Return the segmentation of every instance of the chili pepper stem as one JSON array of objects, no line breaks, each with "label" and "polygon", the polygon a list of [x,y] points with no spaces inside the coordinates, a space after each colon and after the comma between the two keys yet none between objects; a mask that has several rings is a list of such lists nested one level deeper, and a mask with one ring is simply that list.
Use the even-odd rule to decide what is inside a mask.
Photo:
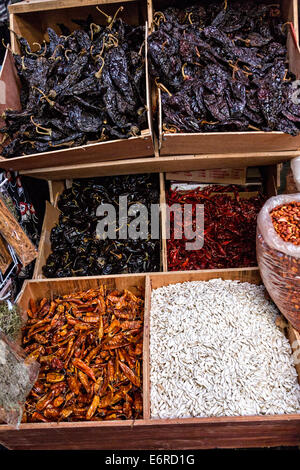
[{"label": "chili pepper stem", "polygon": [[119,13],[124,10],[124,7],[122,6],[120,6],[118,10],[116,12],[113,18],[108,27],[109,30],[111,30],[114,23]]},{"label": "chili pepper stem", "polygon": [[167,93],[168,93],[169,96],[172,96],[172,94],[162,83],[158,82],[158,78],[156,78],[155,81],[156,86]]},{"label": "chili pepper stem", "polygon": [[107,18],[107,22],[110,23],[112,23],[110,22],[114,19],[109,15],[108,15],[102,10],[97,6],[96,5],[96,9],[103,15]]},{"label": "chili pepper stem", "polygon": [[91,23],[90,26],[91,39],[93,42],[94,38],[94,34],[96,34],[100,32],[101,31],[101,27],[98,25],[94,23]]},{"label": "chili pepper stem", "polygon": [[95,73],[95,77],[98,79],[100,79],[102,74],[103,68],[105,64],[105,62],[103,58],[104,57],[99,56],[101,57],[98,58],[102,60],[102,64],[99,70]]},{"label": "chili pepper stem", "polygon": [[3,137],[0,142],[0,146],[1,145],[7,140],[8,136],[8,134],[6,133],[4,133]]},{"label": "chili pepper stem", "polygon": [[193,23],[191,18],[193,13],[191,11],[188,15],[188,19],[190,24],[193,25]]},{"label": "chili pepper stem", "polygon": [[42,94],[41,100],[44,99],[51,105],[49,106],[54,106],[54,104],[55,104],[53,100],[49,99],[49,96],[50,96],[54,98],[56,97],[56,94],[54,90],[50,91],[49,95],[48,97],[41,89],[40,89],[35,86],[32,86],[32,88],[37,90],[38,92]]},{"label": "chili pepper stem", "polygon": [[[31,115],[30,120],[32,123],[36,128],[36,132],[43,135],[47,135],[51,136],[52,132],[52,130],[51,129],[42,127],[42,126],[34,121],[33,116],[32,117]],[[40,128],[41,130],[41,131],[39,130]],[[43,132],[44,131],[46,132]]]},{"label": "chili pepper stem", "polygon": [[53,53],[50,58],[53,59],[55,58],[56,53],[59,48],[63,48],[64,50],[64,46],[62,44],[58,44],[55,48],[53,52]]}]

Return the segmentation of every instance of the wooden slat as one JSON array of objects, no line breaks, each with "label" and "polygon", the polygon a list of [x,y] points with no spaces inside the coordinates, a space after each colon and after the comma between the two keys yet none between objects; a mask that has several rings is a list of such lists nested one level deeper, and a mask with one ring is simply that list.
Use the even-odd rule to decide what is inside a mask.
[{"label": "wooden slat", "polygon": [[51,246],[50,235],[52,229],[58,221],[60,212],[57,208],[50,204],[46,200],[46,207],[44,219],[40,239],[38,252],[38,256],[36,260],[33,276],[33,279],[43,278],[42,269],[46,262],[48,257],[51,253]]},{"label": "wooden slat", "polygon": [[161,244],[162,252],[161,250],[162,262],[162,267],[164,272],[168,271],[167,266],[167,251],[166,228],[166,205],[165,184],[165,180],[164,175],[162,172],[160,175],[160,200],[161,216],[160,221],[161,219]]},{"label": "wooden slat", "polygon": [[14,14],[27,13],[38,11],[59,10],[59,9],[68,8],[88,6],[98,5],[102,4],[103,5],[107,4],[120,3],[135,2],[136,0],[78,0],[29,0],[14,4],[9,6],[9,12]]},{"label": "wooden slat", "polygon": [[87,164],[71,165],[59,167],[52,167],[21,171],[20,174],[50,180],[58,180],[70,178],[85,178],[109,175],[118,175],[159,172],[176,171],[180,171],[217,168],[234,168],[269,165],[276,164],[299,156],[299,151],[288,151],[286,152],[257,152],[238,154],[223,154],[211,155],[213,154],[193,155],[169,156],[154,158],[142,158]]},{"label": "wooden slat", "polygon": [[150,277],[152,290],[153,289],[175,283],[177,283],[204,280],[204,281],[216,278],[238,280],[242,282],[249,282],[254,284],[258,284],[262,283],[258,268],[234,268],[230,269],[216,269],[208,270],[186,271],[180,271],[164,273],[151,273]]},{"label": "wooden slat", "polygon": [[214,418],[198,420],[180,420],[148,421],[142,420],[122,422],[116,426],[111,422],[97,423],[22,424],[19,431],[12,430],[10,426],[0,426],[0,443],[12,449],[29,450],[51,450],[76,449],[85,450],[102,449],[109,450],[124,449],[133,450],[150,449],[165,450],[180,449],[243,448],[251,447],[294,446],[300,445],[300,414],[287,417],[283,416],[231,418]]},{"label": "wooden slat", "polygon": [[146,275],[145,280],[145,294],[144,317],[144,324],[143,347],[143,414],[145,420],[150,419],[150,309],[151,301],[150,303],[151,289],[150,279],[149,275]]}]

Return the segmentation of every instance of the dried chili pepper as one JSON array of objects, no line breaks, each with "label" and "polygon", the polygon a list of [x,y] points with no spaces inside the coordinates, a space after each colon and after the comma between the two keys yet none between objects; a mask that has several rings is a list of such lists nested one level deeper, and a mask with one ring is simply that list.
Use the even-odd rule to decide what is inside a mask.
[{"label": "dried chili pepper", "polygon": [[[128,202],[128,207],[136,203],[144,204],[150,214],[151,204],[159,204],[159,181],[157,175],[132,175],[128,176],[108,177],[74,181],[72,188],[65,190],[59,199],[58,206],[61,211],[59,222],[52,230],[50,236],[52,251],[43,270],[45,277],[59,277],[115,274],[120,273],[160,271],[160,241],[156,239],[119,239],[119,196],[127,196]],[[106,203],[112,204],[116,210],[117,222],[114,240],[96,236],[97,223],[102,218],[95,215],[98,205]],[[128,216],[128,224],[134,217]],[[149,234],[151,230],[151,223],[149,223]]]},{"label": "dried chili pepper", "polygon": [[[199,250],[186,250],[186,240],[183,227],[175,227],[177,222],[172,211],[170,215],[170,238],[167,242],[168,266],[169,271],[183,270],[216,269],[238,267],[249,267],[257,265],[255,252],[256,228],[256,220],[265,198],[261,195],[245,199],[239,197],[238,187],[231,185],[229,186],[209,186],[202,190],[198,189],[183,193],[176,190],[167,191],[167,203],[170,207],[174,204],[191,204],[193,212],[193,231],[196,230],[195,210],[197,204],[204,204],[204,247]],[[175,239],[175,229],[179,230],[183,235],[182,239]],[[233,192],[232,197],[228,193]]]},{"label": "dried chili pepper", "polygon": [[294,202],[282,205],[276,208],[271,211],[270,215],[272,219],[273,225],[276,231],[282,239],[286,242],[290,242],[296,245],[300,245],[300,202]]},{"label": "dried chili pepper", "polygon": [[[20,99],[22,107],[21,111],[6,110],[2,116],[6,124],[0,131],[8,137],[6,146],[3,147],[2,155],[7,158],[83,145],[88,142],[103,141],[119,138],[124,139],[138,134],[147,127],[145,64],[145,27],[128,25],[114,15],[110,24],[103,27],[96,24],[91,16],[86,22],[76,21],[84,30],[78,30],[65,34],[68,29],[61,25],[63,35],[58,35],[53,29],[48,28],[49,43],[44,42],[35,52],[25,39],[16,35],[21,49],[21,55],[14,54],[15,63],[22,87]],[[103,12],[97,12],[99,17]]]},{"label": "dried chili pepper", "polygon": [[[142,418],[142,398],[141,353],[143,346],[143,327],[144,303],[143,298],[128,291],[110,291],[103,286],[98,289],[81,292],[52,301],[52,310],[49,316],[50,323],[58,313],[58,323],[62,325],[53,329],[41,331],[45,352],[50,355],[49,360],[38,351],[37,358],[41,365],[38,379],[27,399],[23,422],[50,421],[65,421]],[[103,336],[99,339],[98,332],[99,325],[92,323],[91,328],[88,332],[74,329],[73,325],[68,322],[67,312],[71,311],[76,314],[79,305],[93,308],[93,317],[98,314],[100,298],[106,307],[100,317],[103,324]],[[23,336],[27,352],[36,346],[33,338],[27,341],[30,329],[41,322],[42,309],[39,308],[34,319],[23,328]],[[123,311],[126,311],[133,321],[121,323],[119,329],[115,330],[116,322],[114,314],[122,298]],[[74,335],[70,342],[61,343],[60,335],[63,330]],[[61,363],[62,356],[67,360],[61,370],[57,373],[57,361]],[[88,318],[89,313],[81,309],[80,314],[83,320]],[[120,364],[118,351],[122,349],[124,359]],[[127,336],[136,342],[136,346],[132,348]],[[106,345],[114,341],[114,348],[105,349]],[[50,306],[50,301],[43,299],[44,306]],[[79,303],[74,303],[73,295]],[[31,308],[35,304],[31,301]]]},{"label": "dried chili pepper", "polygon": [[149,36],[148,43],[150,73],[161,91],[163,118],[163,128],[165,132],[180,132],[191,133],[195,132],[264,131],[280,131],[298,136],[300,129],[300,106],[292,99],[294,75],[288,71],[286,41],[287,28],[276,5],[266,2],[232,0],[224,1],[203,1],[181,9],[172,7],[154,14],[154,23],[156,30]]}]

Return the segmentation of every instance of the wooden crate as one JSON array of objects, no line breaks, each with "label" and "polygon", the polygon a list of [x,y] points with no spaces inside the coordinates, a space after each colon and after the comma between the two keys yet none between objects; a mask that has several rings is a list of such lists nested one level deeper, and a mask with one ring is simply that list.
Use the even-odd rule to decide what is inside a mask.
[{"label": "wooden crate", "polygon": [[[42,272],[42,268],[46,263],[48,256],[52,253],[51,246],[50,235],[53,227],[58,223],[60,212],[57,206],[58,199],[64,190],[65,188],[65,181],[56,181],[54,185],[53,183],[49,184],[51,204],[46,202],[45,214],[40,239],[38,251],[38,255],[36,259],[34,271],[33,275],[33,279],[44,279],[45,277]],[[159,175],[160,193],[160,204],[165,200],[164,191],[164,178],[163,173]],[[164,253],[166,253],[166,241],[161,238],[161,271],[164,271],[163,267],[167,261],[162,258]],[[161,214],[160,226],[163,227],[166,225],[162,222],[163,215]],[[124,276],[125,274],[120,275]]]},{"label": "wooden crate", "polygon": [[[81,0],[64,1],[58,0],[49,0],[36,2],[31,0],[30,2],[23,2],[10,6],[10,26],[11,30],[27,39],[30,45],[34,42],[41,42],[47,38],[47,28],[51,27],[59,33],[58,23],[63,23],[72,30],[79,28],[76,24],[72,23],[72,19],[86,19],[90,13],[98,22],[103,24],[104,18],[96,9],[96,5],[102,4],[102,9],[109,14],[114,13],[120,5],[124,5],[124,11],[119,15],[130,24],[146,24],[146,36],[147,32],[148,6],[146,0],[104,1],[90,0],[83,5]],[[146,103],[148,111],[147,116],[148,127],[142,131],[140,136],[124,139],[112,140],[99,143],[91,143],[83,146],[11,158],[0,157],[0,166],[6,170],[25,170],[38,169],[53,166],[62,166],[75,164],[127,159],[142,157],[149,157],[154,155],[154,149],[150,95],[150,89],[147,56],[146,52]],[[7,51],[1,72],[0,79],[5,83],[6,95],[5,103],[0,104],[0,115],[8,107],[15,109],[20,109],[20,86],[11,52]],[[19,47],[15,35],[11,32],[11,46],[14,53],[19,53]]]},{"label": "wooden crate", "polygon": [[[48,257],[52,253],[51,249],[50,234],[52,229],[58,221],[60,212],[57,206],[57,200],[65,188],[65,183],[62,179],[58,181],[51,181],[49,186],[51,203],[52,204],[46,203],[46,208],[39,246],[38,252],[38,256],[36,260],[35,267],[33,275],[33,279],[43,279],[42,267],[44,266]],[[160,172],[160,200],[161,212],[160,216],[161,232],[161,270],[167,273],[167,254],[166,231],[166,212],[165,181],[164,174]],[[264,188],[268,198],[277,194],[277,165],[262,167],[262,171],[264,178]],[[105,175],[112,175],[109,172]],[[136,171],[136,173],[140,173],[140,171]]]},{"label": "wooden crate", "polygon": [[[265,132],[261,131],[241,132],[222,132],[200,133],[168,133],[163,130],[163,115],[160,90],[158,90],[159,135],[160,151],[160,155],[164,156],[169,155],[185,155],[190,154],[196,156],[202,154],[217,154],[238,153],[245,154],[249,152],[268,152],[290,151],[300,149],[300,135],[295,137],[281,132]],[[297,0],[281,0],[281,9],[284,20],[293,24],[290,28],[288,35],[287,44],[290,71],[294,73],[299,80],[300,76],[300,51],[298,41],[298,4]],[[168,0],[153,0],[153,11],[160,10],[171,4]]]},{"label": "wooden crate", "polygon": [[[277,446],[281,445],[290,446],[300,445],[300,415],[252,416],[214,418],[158,419],[152,420],[150,416],[150,387],[149,316],[151,304],[151,290],[172,283],[218,278],[238,280],[257,284],[261,282],[258,269],[243,269],[188,272],[184,273],[162,273],[120,276],[106,276],[100,277],[26,281],[19,298],[19,304],[22,310],[27,310],[29,298],[39,299],[45,296],[66,294],[79,289],[86,289],[104,284],[113,288],[145,289],[145,305],[143,370],[144,416],[142,420],[96,422],[60,423],[35,423],[21,424],[20,429],[16,430],[7,425],[0,425],[0,444],[12,449],[50,449],[54,450],[65,449],[112,449],[200,449]],[[300,351],[300,334],[289,327],[289,338],[294,351]],[[300,369],[298,365],[298,373],[300,381]]]}]

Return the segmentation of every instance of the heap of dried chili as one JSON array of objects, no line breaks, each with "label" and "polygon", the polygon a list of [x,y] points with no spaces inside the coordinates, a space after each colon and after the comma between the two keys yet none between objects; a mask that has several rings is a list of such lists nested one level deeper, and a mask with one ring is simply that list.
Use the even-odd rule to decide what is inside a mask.
[{"label": "heap of dried chili", "polygon": [[165,132],[181,132],[190,133],[197,132],[262,131],[279,131],[298,136],[300,128],[300,105],[293,100],[295,76],[288,71],[286,42],[289,24],[284,21],[281,15],[279,2],[250,0],[246,2],[238,0],[203,0],[191,6],[187,1],[175,2],[178,8],[172,6],[163,11],[157,11],[154,15],[154,24],[156,29],[149,37],[148,44],[150,73],[161,91],[163,118],[163,128]]},{"label": "heap of dried chili", "polygon": [[[152,224],[150,220],[151,204],[159,204],[159,180],[157,174],[149,174],[145,175],[136,175],[95,178],[88,180],[75,180],[71,188],[65,190],[59,199],[58,207],[61,211],[58,224],[52,229],[50,237],[52,251],[43,269],[43,274],[47,277],[64,277],[102,275],[141,272],[154,272],[160,270],[160,240],[151,237]],[[147,209],[148,215],[140,215],[140,221],[144,220],[148,230],[147,239],[144,235],[137,239],[130,238],[129,234],[120,239],[120,228],[134,220],[136,216],[128,215],[126,224],[120,217],[120,197],[127,197],[128,213],[131,206],[140,205]],[[105,233],[97,233],[97,226],[102,217],[97,215],[97,208],[104,204],[110,204],[115,209],[116,223],[112,237],[105,238]]]},{"label": "heap of dried chili", "polygon": [[[176,227],[177,220],[172,211],[170,217],[170,238],[167,242],[168,268],[169,271],[247,267],[256,266],[256,226],[257,216],[264,202],[264,197],[260,195],[248,198],[241,198],[237,187],[232,185],[226,186],[215,186],[209,186],[202,190],[198,189],[187,192],[183,192],[171,190],[167,191],[167,203],[170,207],[174,204],[180,204],[183,209],[184,204],[191,204],[193,212],[193,231],[197,230],[195,216],[197,204],[204,204],[204,243],[203,248],[195,250],[186,250],[187,239],[184,233],[184,227]],[[182,235],[182,239],[175,239],[174,234],[176,228]]]},{"label": "heap of dried chili", "polygon": [[296,245],[300,245],[300,203],[296,201],[291,203],[282,205],[272,210],[270,214],[271,216],[273,225],[275,230],[282,239],[286,242],[290,242]]},{"label": "heap of dried chili", "polygon": [[4,135],[0,142],[6,144],[1,155],[7,158],[83,145],[88,142],[99,142],[115,139],[122,139],[138,135],[147,125],[145,67],[145,27],[128,25],[116,16],[124,7],[120,7],[113,16],[104,15],[102,11],[96,12],[101,22],[105,16],[108,26],[101,26],[90,15],[86,21],[71,20],[82,28],[72,32],[63,24],[58,25],[62,31],[62,35],[57,34],[52,28],[47,29],[49,41],[31,47],[25,38],[17,37],[21,51],[20,55],[14,54],[15,63],[22,87],[20,98],[22,111],[7,109],[2,116],[6,124],[0,131]]},{"label": "heap of dried chili", "polygon": [[44,298],[38,304],[31,299],[28,311],[29,320],[23,331],[23,346],[28,355],[36,359],[41,365],[38,379],[27,399],[23,418],[23,422],[33,422],[132,419],[141,418],[143,410],[142,391],[142,367],[143,333],[144,300],[130,291],[109,290],[104,285],[99,288],[63,296],[54,300]]}]

